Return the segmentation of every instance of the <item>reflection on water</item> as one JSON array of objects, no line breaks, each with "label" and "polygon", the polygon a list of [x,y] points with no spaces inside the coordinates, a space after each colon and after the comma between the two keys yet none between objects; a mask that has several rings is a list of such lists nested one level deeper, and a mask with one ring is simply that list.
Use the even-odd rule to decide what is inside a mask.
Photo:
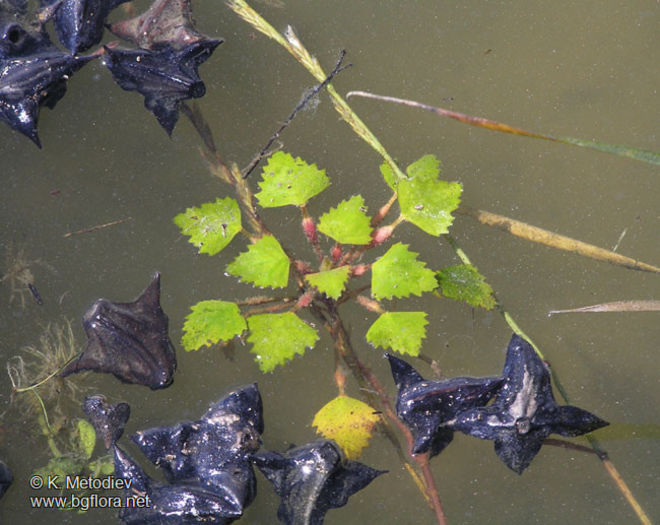
[{"label": "reflection on water", "polygon": [[[226,264],[245,248],[237,239],[217,257],[198,256],[171,220],[184,209],[228,195],[227,187],[208,173],[198,153],[199,139],[187,120],[181,119],[170,140],[137,95],[117,88],[97,60],[75,75],[57,108],[40,112],[39,130],[43,151],[5,126],[1,127],[0,261],[9,255],[9,245],[23,247],[26,261],[41,261],[57,271],[29,266],[43,306],[24,293],[24,309],[7,280],[0,284],[0,360],[5,361],[22,347],[37,344],[45,324],[79,318],[99,296],[118,301],[130,300],[156,270],[163,274],[161,305],[170,319],[170,335],[178,350],[179,366],[173,386],[155,393],[99,375],[71,379],[88,391],[130,404],[133,412],[125,433],[196,418],[232,388],[257,381],[264,400],[264,447],[281,451],[313,440],[312,415],[336,394],[332,341],[324,333],[314,349],[271,374],[261,375],[247,346],[236,343],[233,361],[216,348],[185,354],[178,343],[189,306],[203,299],[239,300],[253,294],[252,288],[224,275]],[[451,5],[416,2],[382,2],[375,12],[372,3],[287,1],[282,8],[264,2],[253,4],[280,31],[290,24],[328,71],[342,48],[353,65],[333,83],[340,93],[358,89],[404,97],[506,122],[526,129],[657,150],[658,7],[644,2],[606,5],[592,1],[561,5],[470,1]],[[547,311],[625,299],[658,299],[658,278],[528,244],[459,216],[451,231],[523,329],[540,345],[574,403],[611,422],[612,434],[603,433],[602,445],[652,520],[660,518],[656,489],[660,473],[660,441],[640,429],[658,423],[660,383],[655,365],[659,327],[655,312],[547,317]],[[512,217],[607,248],[613,247],[626,230],[616,251],[651,264],[660,264],[657,168],[608,155],[475,129],[407,109],[365,100],[351,100],[352,106],[402,166],[430,152],[442,159],[445,178],[464,184],[463,203]],[[492,444],[460,436],[431,463],[450,523],[491,521],[561,523],[569,513],[574,522],[629,523],[636,519],[598,460],[590,454],[546,446],[521,477],[505,468],[493,453]],[[199,70],[208,90],[200,104],[224,158],[245,167],[315,81],[285,51],[243,23],[220,2],[199,2],[193,7],[200,31],[227,40]],[[327,170],[333,186],[309,203],[309,213],[316,218],[347,196],[362,194],[371,215],[391,196],[378,173],[380,159],[341,122],[325,94],[314,112],[302,112],[280,138],[286,150]],[[444,376],[498,374],[511,331],[498,315],[427,296],[385,303],[388,310],[426,310],[430,322],[422,350],[440,363]],[[11,381],[0,374],[0,458],[11,466],[16,481],[0,503],[2,523],[116,523],[114,512],[95,509],[84,515],[30,510],[28,476],[50,458],[45,440],[19,411],[8,410]],[[326,523],[433,523],[432,515],[384,437],[377,435],[360,461],[387,471],[341,509],[328,512]],[[341,307],[355,348],[394,397],[396,392],[385,363],[363,337],[376,315],[349,304]],[[432,269],[458,262],[446,243],[405,224],[397,228],[394,241],[409,244]],[[264,210],[263,217],[287,247],[312,262],[294,209]],[[246,523],[272,523],[278,503],[264,477],[258,477],[259,496],[243,518]],[[129,217],[134,220],[66,239],[66,233]],[[85,337],[78,320],[72,326],[79,342]],[[358,387],[349,379],[346,393],[359,396]],[[1,276],[12,272],[11,262],[0,269]]]}]

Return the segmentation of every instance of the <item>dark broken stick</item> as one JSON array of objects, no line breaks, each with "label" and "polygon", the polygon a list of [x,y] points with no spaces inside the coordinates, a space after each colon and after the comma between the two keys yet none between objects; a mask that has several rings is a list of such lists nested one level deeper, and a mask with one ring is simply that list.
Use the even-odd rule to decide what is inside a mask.
[{"label": "dark broken stick", "polygon": [[336,75],[342,71],[352,66],[352,64],[348,64],[342,67],[342,63],[347,51],[342,50],[336,65],[332,72],[321,83],[316,86],[305,96],[275,133],[272,135],[260,152],[251,162],[244,171],[243,178],[247,178],[267,153],[272,144],[277,140],[282,132],[291,122],[298,112],[302,110],[323,88],[327,86]]}]

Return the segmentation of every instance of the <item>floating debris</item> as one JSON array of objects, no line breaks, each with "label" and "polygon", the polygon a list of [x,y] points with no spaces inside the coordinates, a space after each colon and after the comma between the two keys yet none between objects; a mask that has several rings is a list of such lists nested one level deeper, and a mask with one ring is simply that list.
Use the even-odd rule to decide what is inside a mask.
[{"label": "floating debris", "polygon": [[[261,445],[261,434],[264,428],[261,396],[255,383],[233,391],[211,407],[199,421],[179,423],[173,427],[159,427],[137,432],[132,438],[146,456],[164,472],[169,484],[160,483],[150,478],[136,462],[115,444],[115,476],[130,482],[129,495],[149,497],[149,505],[142,508],[123,508],[119,516],[126,524],[151,523],[229,523],[239,517],[256,496],[256,479],[249,458]],[[111,435],[118,426],[110,425]]]},{"label": "floating debris", "polygon": [[144,50],[114,50],[105,48],[108,57],[104,62],[110,70],[114,79],[123,90],[137,91],[145,97],[145,107],[155,115],[158,121],[170,136],[179,118],[179,104],[184,100],[202,97],[207,90],[196,69],[209,58],[217,46],[221,44],[223,40],[206,40],[193,43],[179,50],[167,45],[154,51]]},{"label": "floating debris", "polygon": [[591,313],[614,312],[639,312],[660,311],[660,300],[630,300],[628,301],[619,301],[604,303],[571,309],[554,310],[548,311],[548,317],[556,314],[575,313]]},{"label": "floating debris", "polygon": [[39,147],[42,147],[36,130],[40,107],[45,105],[52,110],[66,92],[66,82],[72,75],[96,56],[83,57],[65,54],[52,44],[46,32],[41,28],[35,30],[30,24],[19,21],[13,14],[0,10],[0,118],[15,130],[27,136]]},{"label": "floating debris", "polygon": [[529,343],[515,334],[509,344],[503,374],[504,382],[495,399],[491,405],[461,412],[451,424],[452,428],[481,439],[493,440],[496,454],[512,470],[521,474],[540,450],[545,438],[554,432],[566,437],[575,437],[608,425],[605,421],[586,411],[573,406],[558,406],[553,396],[549,371]]},{"label": "floating debris", "polygon": [[390,354],[385,354],[389,361],[393,377],[398,390],[397,415],[412,431],[414,442],[411,453],[420,454],[429,451],[432,457],[438,454],[453,440],[453,430],[445,426],[447,421],[454,419],[458,413],[468,409],[483,406],[493,397],[503,382],[502,378],[494,377],[478,378],[458,377],[447,380],[425,380],[412,366]]},{"label": "floating debris", "polygon": [[151,283],[135,301],[130,303],[117,303],[102,299],[97,300],[83,317],[83,325],[88,338],[87,346],[80,356],[65,367],[61,374],[64,378],[71,374],[87,370],[105,373],[111,373],[124,382],[144,385],[154,389],[165,388],[171,384],[176,367],[176,358],[175,351],[168,334],[168,318],[160,306],[160,274],[156,273]]},{"label": "floating debris", "polygon": [[291,524],[321,525],[328,510],[344,506],[350,496],[367,486],[372,480],[386,472],[377,470],[355,461],[345,460],[340,448],[332,440],[319,440],[290,450],[282,454],[275,452],[263,452],[254,455],[253,461],[273,485],[275,490],[281,498],[281,503],[278,509],[278,517],[282,523]]},{"label": "floating debris", "polygon": [[59,40],[73,55],[87,50],[100,42],[102,38],[106,19],[113,9],[130,0],[53,0],[49,6],[54,8],[54,25]]}]

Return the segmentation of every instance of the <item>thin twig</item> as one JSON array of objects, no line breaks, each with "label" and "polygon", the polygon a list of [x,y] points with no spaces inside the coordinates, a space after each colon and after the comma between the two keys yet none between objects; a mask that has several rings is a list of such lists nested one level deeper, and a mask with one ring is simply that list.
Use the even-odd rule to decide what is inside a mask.
[{"label": "thin twig", "polygon": [[68,238],[74,235],[86,234],[92,232],[112,226],[116,225],[132,220],[132,217],[128,217],[126,218],[94,226],[76,231],[67,233],[63,235],[64,238]]},{"label": "thin twig", "polygon": [[50,425],[46,409],[42,399],[36,391],[37,390],[29,390],[36,398],[41,410],[39,417],[39,421],[43,435],[46,436],[49,447],[53,456],[58,457],[62,455],[57,446],[54,439],[55,433]]},{"label": "thin twig", "polygon": [[[414,440],[409,428],[399,419],[392,407],[385,390],[371,370],[363,364],[353,350],[347,333],[339,316],[334,316],[332,330],[336,343],[336,347],[344,360],[353,373],[364,392],[371,398],[375,394],[376,399],[372,399],[371,404],[377,399],[386,418],[396,426],[406,439],[409,457],[416,463],[422,472],[424,483],[420,484],[418,480],[414,478],[417,484],[424,488],[424,494],[436,516],[437,522],[441,525],[446,525],[446,519],[429,464],[429,454],[412,455],[412,451]],[[405,457],[401,455],[401,451],[398,441],[387,424],[384,429],[387,436],[395,447],[403,461],[407,464]],[[364,380],[367,380],[372,389],[365,389]],[[412,473],[412,469],[407,469]]]},{"label": "thin twig", "polygon": [[329,75],[319,84],[314,87],[298,104],[284,122],[269,139],[266,144],[255,158],[251,162],[244,171],[243,178],[247,178],[250,174],[264,157],[273,143],[277,140],[286,127],[288,127],[298,112],[302,110],[324,87],[328,85],[335,76],[342,71],[352,66],[352,64],[341,66],[346,53],[346,51],[341,49],[340,55],[335,67]]},{"label": "thin twig", "polygon": [[554,446],[567,449],[574,450],[586,453],[599,455],[602,453],[590,447],[589,447],[568,441],[560,439],[552,438],[547,438],[543,441],[543,445]]}]

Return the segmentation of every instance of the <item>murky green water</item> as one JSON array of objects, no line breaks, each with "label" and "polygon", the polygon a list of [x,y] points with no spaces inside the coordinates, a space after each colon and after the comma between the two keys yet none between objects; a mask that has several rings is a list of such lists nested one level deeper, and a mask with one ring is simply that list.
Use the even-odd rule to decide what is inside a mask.
[{"label": "murky green water", "polygon": [[[136,94],[121,91],[98,61],[76,74],[55,111],[42,110],[39,127],[43,151],[5,126],[0,127],[0,208],[2,257],[11,243],[51,266],[32,266],[43,307],[27,298],[25,309],[9,302],[9,286],[0,285],[0,362],[28,344],[36,344],[45,324],[71,319],[79,346],[85,341],[79,318],[96,298],[129,301],[144,288],[155,270],[162,272],[162,304],[170,319],[172,340],[180,342],[182,322],[191,304],[207,298],[237,299],[251,295],[251,288],[224,275],[224,266],[244,248],[238,239],[218,257],[198,256],[171,221],[183,209],[226,195],[228,189],[206,172],[192,126],[182,117],[170,141]],[[359,89],[415,99],[538,131],[658,150],[659,8],[655,2],[286,2],[282,9],[263,2],[253,4],[279,30],[290,24],[328,71],[343,48],[354,66],[334,81],[339,93]],[[547,316],[547,311],[615,300],[659,298],[659,276],[627,270],[532,245],[458,216],[452,232],[523,329],[542,347],[575,403],[612,422],[600,435],[608,454],[652,520],[660,518],[657,490],[660,474],[658,341],[660,333],[657,313]],[[446,178],[463,183],[465,204],[516,218],[611,249],[623,233],[618,252],[660,265],[660,193],[657,168],[595,152],[479,130],[410,109],[353,98],[351,104],[402,166],[429,152],[442,159]],[[493,453],[492,443],[461,437],[431,463],[450,523],[579,523],[635,523],[635,516],[598,460],[592,455],[546,446],[522,477],[508,471]],[[219,351],[178,352],[179,368],[172,387],[155,393],[96,374],[71,380],[132,406],[127,432],[199,417],[211,403],[236,386],[257,380],[264,399],[266,426],[264,447],[281,450],[316,438],[310,423],[315,412],[335,394],[331,340],[324,335],[316,348],[270,375],[261,375],[246,347],[238,346],[231,362]],[[200,30],[227,40],[200,70],[208,88],[201,105],[225,157],[244,167],[315,81],[283,49],[252,30],[220,2],[195,2]],[[316,109],[301,114],[282,136],[285,149],[326,169],[334,185],[310,204],[310,212],[317,217],[345,196],[360,192],[373,212],[389,198],[378,171],[379,157],[337,117],[326,95]],[[423,352],[439,360],[447,376],[499,374],[510,330],[500,316],[446,300],[425,298],[387,303],[392,310],[427,309],[430,323]],[[16,409],[8,409],[1,424],[0,455],[14,471],[15,482],[0,504],[1,523],[116,523],[114,512],[96,509],[84,515],[30,510],[27,477],[50,458],[44,440]],[[326,523],[434,523],[430,512],[383,436],[376,436],[362,461],[389,472],[350,500],[345,508],[329,512]],[[348,305],[344,312],[356,349],[394,395],[386,364],[362,337],[375,316]],[[450,247],[405,224],[396,230],[396,240],[410,244],[434,269],[458,262]],[[289,247],[312,259],[291,209],[264,212],[264,217]],[[240,523],[273,523],[278,500],[261,476],[258,498]],[[132,221],[92,233],[64,239],[64,233],[128,217]],[[0,373],[0,413],[9,408],[10,382]],[[354,382],[348,382],[348,394],[359,395]]]}]

